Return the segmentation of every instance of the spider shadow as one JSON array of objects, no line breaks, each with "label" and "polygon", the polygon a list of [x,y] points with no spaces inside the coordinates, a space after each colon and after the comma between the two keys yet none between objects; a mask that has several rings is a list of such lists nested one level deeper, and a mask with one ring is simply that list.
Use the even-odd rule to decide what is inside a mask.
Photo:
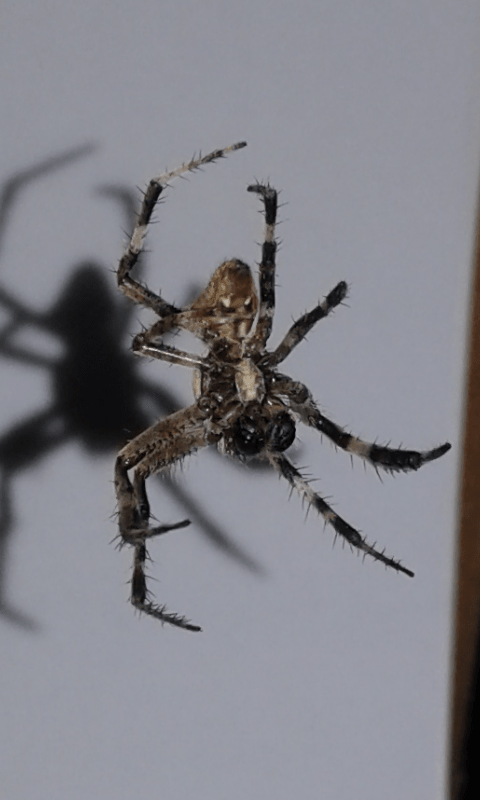
[{"label": "spider shadow", "polygon": [[[150,425],[153,417],[169,415],[181,407],[179,399],[165,387],[143,376],[138,362],[128,350],[126,342],[133,306],[113,290],[113,281],[104,267],[92,261],[85,261],[74,268],[58,298],[48,310],[41,312],[29,307],[0,284],[0,306],[10,317],[0,332],[0,354],[7,360],[48,373],[51,386],[51,400],[44,408],[13,424],[0,438],[0,615],[13,624],[32,630],[38,627],[36,622],[11,604],[5,591],[8,549],[15,522],[11,486],[18,475],[36,464],[67,441],[78,440],[92,456],[116,452],[125,442]],[[186,513],[206,540],[224,554],[252,572],[262,574],[264,569],[213,520],[199,502],[167,475],[161,475],[161,484]],[[93,145],[85,145],[47,159],[12,176],[0,192],[0,248],[8,226],[8,220],[21,192],[28,184],[77,161],[94,150]],[[49,334],[60,342],[64,352],[58,358],[40,354],[16,343],[17,334],[26,327]],[[134,218],[135,200],[131,192],[117,186],[107,186],[98,191],[103,197],[112,198],[122,207],[129,228]]]}]

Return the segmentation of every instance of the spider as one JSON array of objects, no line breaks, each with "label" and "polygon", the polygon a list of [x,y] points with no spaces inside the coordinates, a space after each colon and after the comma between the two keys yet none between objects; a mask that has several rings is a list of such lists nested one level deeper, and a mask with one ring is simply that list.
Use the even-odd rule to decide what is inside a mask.
[{"label": "spider", "polygon": [[[143,250],[148,226],[159,198],[171,180],[246,146],[246,142],[241,142],[190,161],[149,181],[135,228],[118,266],[117,279],[119,289],[134,302],[154,311],[159,319],[133,338],[132,347],[135,354],[189,367],[194,370],[194,403],[154,424],[127,444],[119,453],[115,466],[115,484],[118,507],[120,547],[128,543],[134,550],[130,600],[135,608],[166,623],[192,631],[201,631],[199,626],[153,602],[147,587],[145,565],[148,555],[146,543],[150,538],[189,525],[189,519],[171,525],[149,526],[150,510],[145,483],[149,476],[167,468],[203,446],[216,445],[220,452],[242,462],[255,456],[269,463],[325,520],[352,547],[393,569],[412,577],[413,573],[398,561],[377,550],[354,528],[334,511],[311,486],[285,454],[294,441],[298,421],[316,429],[343,450],[389,472],[416,470],[426,463],[443,456],[452,446],[448,443],[424,452],[386,447],[362,441],[322,414],[306,386],[279,372],[278,367],[314,326],[347,297],[347,283],[343,280],[314,308],[300,317],[291,327],[275,350],[269,351],[265,348],[271,332],[275,305],[275,277],[277,192],[269,183],[248,185],[247,191],[258,195],[264,206],[265,234],[259,271],[259,295],[256,290],[250,267],[239,259],[228,259],[217,268],[206,287],[192,303],[183,308],[173,306],[131,277],[131,272]],[[208,347],[206,355],[198,356],[162,343],[162,335],[180,329],[191,332]],[[133,469],[133,484],[128,474]]]}]

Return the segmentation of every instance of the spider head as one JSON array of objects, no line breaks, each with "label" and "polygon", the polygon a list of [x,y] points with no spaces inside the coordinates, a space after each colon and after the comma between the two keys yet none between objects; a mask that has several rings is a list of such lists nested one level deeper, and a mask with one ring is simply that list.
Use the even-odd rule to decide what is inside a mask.
[{"label": "spider head", "polygon": [[278,452],[282,452],[291,446],[295,438],[296,432],[295,422],[287,411],[280,411],[270,418],[253,408],[239,416],[236,420],[230,434],[229,450],[235,455],[242,459],[256,456],[265,448]]},{"label": "spider head", "polygon": [[190,306],[191,311],[196,312],[195,319],[203,330],[204,339],[223,338],[236,342],[244,338],[249,333],[257,312],[258,300],[254,282],[249,266],[237,259],[233,259],[223,263],[216,270],[207,286],[195,301]]}]

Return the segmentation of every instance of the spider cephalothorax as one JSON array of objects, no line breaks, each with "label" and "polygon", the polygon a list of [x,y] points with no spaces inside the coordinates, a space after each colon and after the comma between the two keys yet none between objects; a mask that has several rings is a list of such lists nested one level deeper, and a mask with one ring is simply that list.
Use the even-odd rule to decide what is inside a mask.
[{"label": "spider cephalothorax", "polygon": [[[316,406],[307,387],[279,372],[277,368],[314,325],[343,301],[347,293],[347,285],[343,280],[312,310],[295,322],[275,350],[267,352],[266,344],[271,332],[275,301],[275,276],[277,192],[270,185],[254,184],[247,189],[259,195],[264,203],[266,229],[260,265],[258,296],[249,266],[236,258],[219,265],[207,286],[195,301],[184,308],[176,308],[133,279],[130,274],[143,248],[147,228],[157,201],[170,180],[245,146],[243,142],[198,158],[149,182],[133,234],[119,265],[117,276],[119,289],[137,303],[153,310],[160,320],[133,339],[132,349],[138,354],[193,368],[195,403],[153,425],[126,445],[117,457],[115,473],[121,543],[134,546],[134,564],[130,599],[137,609],[176,626],[198,632],[199,627],[151,602],[146,584],[145,563],[147,558],[146,539],[188,525],[188,519],[173,525],[149,526],[150,512],[145,483],[149,475],[159,472],[201,447],[214,444],[221,452],[241,461],[254,457],[267,461],[352,546],[390,567],[411,576],[412,572],[368,543],[361,534],[340,517],[310,485],[283,453],[294,442],[297,421],[315,428],[344,450],[388,471],[416,470],[425,463],[440,457],[451,448],[448,443],[429,451],[422,452],[388,448],[364,442],[325,417]],[[207,354],[198,356],[164,344],[161,336],[177,329],[190,331],[207,345]],[[133,484],[127,474],[135,468]]]}]

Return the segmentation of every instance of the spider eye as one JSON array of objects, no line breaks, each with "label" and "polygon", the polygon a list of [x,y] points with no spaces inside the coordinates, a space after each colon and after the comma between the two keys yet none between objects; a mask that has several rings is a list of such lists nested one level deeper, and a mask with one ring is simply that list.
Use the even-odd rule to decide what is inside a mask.
[{"label": "spider eye", "polygon": [[290,415],[286,412],[281,412],[271,422],[267,432],[267,436],[270,447],[275,451],[281,452],[289,448],[294,441],[296,434],[296,428],[295,423]]},{"label": "spider eye", "polygon": [[235,449],[239,455],[248,456],[255,456],[262,450],[265,444],[265,438],[262,431],[258,429],[258,424],[251,418],[247,416],[243,416],[238,418],[233,430],[232,437],[233,444]]}]

